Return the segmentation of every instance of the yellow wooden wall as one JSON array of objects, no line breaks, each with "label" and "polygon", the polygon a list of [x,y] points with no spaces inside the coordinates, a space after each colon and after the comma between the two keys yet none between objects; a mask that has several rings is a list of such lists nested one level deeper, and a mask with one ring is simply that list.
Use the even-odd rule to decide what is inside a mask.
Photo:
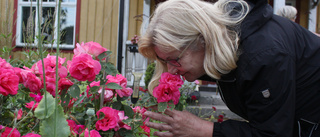
[{"label": "yellow wooden wall", "polygon": [[[13,0],[0,0],[0,35],[4,34],[5,35],[12,34],[12,28],[13,16],[14,12],[13,7],[14,3]],[[0,48],[3,48],[5,46],[11,46],[11,40],[12,38],[5,39],[4,37],[0,36]]]},{"label": "yellow wooden wall", "polygon": [[87,42],[92,41],[100,43],[101,45],[109,50],[113,53],[110,60],[111,62],[116,64],[117,50],[118,26],[119,4],[119,0],[81,0],[80,23],[79,38],[79,42]]},{"label": "yellow wooden wall", "polygon": [[[117,44],[118,37],[119,3],[120,0],[81,0],[80,17],[80,21],[79,38],[76,42],[80,43],[85,42],[94,41],[100,43],[104,47],[113,52],[112,57],[110,61],[116,65],[117,57],[118,42]],[[130,0],[129,22],[128,37],[128,41],[135,35],[140,35],[140,27],[142,22],[136,20],[135,16],[143,14],[143,0]],[[0,0],[0,6],[1,16],[0,20],[2,23],[4,17],[3,13],[5,13],[6,2],[11,2],[10,8],[13,9],[13,4],[14,6],[13,0]],[[60,56],[69,60],[71,59],[73,55],[72,52],[61,52]],[[23,59],[24,57],[19,51],[13,53],[13,57],[17,59]],[[0,26],[0,29],[3,30],[2,26]],[[0,46],[4,44],[1,43]]]}]

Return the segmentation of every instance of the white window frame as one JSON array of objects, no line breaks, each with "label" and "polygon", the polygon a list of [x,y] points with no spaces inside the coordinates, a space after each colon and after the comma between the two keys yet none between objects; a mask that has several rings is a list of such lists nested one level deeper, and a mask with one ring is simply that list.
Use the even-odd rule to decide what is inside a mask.
[{"label": "white window frame", "polygon": [[[22,7],[27,7],[32,5],[36,10],[35,17],[35,39],[34,43],[31,44],[31,46],[36,47],[38,42],[36,38],[38,35],[38,28],[37,30],[38,25],[37,2],[34,0],[28,0],[28,2],[26,2],[22,0],[18,0],[17,11],[17,16],[16,35],[16,47],[25,47],[26,45],[26,43],[21,42],[22,32]],[[67,7],[74,8],[75,10],[75,14],[73,22],[74,26],[73,33],[73,44],[61,44],[60,43],[59,48],[64,49],[74,49],[76,34],[76,29],[77,21],[76,23],[77,11],[77,0],[63,0],[63,2],[61,2],[61,7]],[[55,20],[54,25],[55,23],[54,40],[55,38],[54,43],[53,45],[49,44],[42,44],[46,47],[51,48],[51,47],[56,48],[57,46],[57,24],[58,26],[57,20]],[[42,7],[55,7],[56,10],[58,5],[56,1],[59,1],[57,0],[53,1],[55,2],[50,2],[47,0],[48,2],[42,2]],[[57,13],[56,15],[56,19],[57,18]]]}]

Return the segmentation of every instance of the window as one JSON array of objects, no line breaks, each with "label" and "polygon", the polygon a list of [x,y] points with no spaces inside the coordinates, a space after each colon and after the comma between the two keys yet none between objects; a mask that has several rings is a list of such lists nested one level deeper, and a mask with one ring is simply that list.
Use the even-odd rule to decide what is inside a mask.
[{"label": "window", "polygon": [[[16,47],[33,46],[37,46],[37,39],[36,39],[38,32],[38,23],[37,4],[36,0],[18,0],[17,11],[16,39]],[[59,47],[63,49],[73,49],[75,44],[76,29],[77,0],[62,0],[61,4],[60,25],[60,43]],[[57,34],[57,26],[58,24],[56,19],[58,14],[56,13],[57,7],[57,0],[42,0],[42,9],[40,10],[41,30],[41,35],[43,39],[43,44],[47,47],[56,47],[58,35]]]}]

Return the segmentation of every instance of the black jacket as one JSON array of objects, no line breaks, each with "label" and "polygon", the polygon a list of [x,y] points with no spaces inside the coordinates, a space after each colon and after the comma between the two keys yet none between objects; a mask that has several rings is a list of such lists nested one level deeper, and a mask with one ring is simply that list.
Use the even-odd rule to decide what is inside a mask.
[{"label": "black jacket", "polygon": [[[289,137],[302,135],[308,137],[310,133],[320,137],[320,126],[317,130],[317,126],[320,120],[320,38],[297,24],[289,20],[273,14],[273,10],[271,6],[267,4],[267,0],[252,0],[251,3],[252,8],[250,12],[242,23],[241,28],[239,49],[241,54],[237,63],[238,67],[228,74],[224,75],[217,82],[220,89],[220,95],[230,110],[247,120],[247,122],[242,121],[228,120],[221,123],[215,122],[213,136],[218,137],[222,136],[229,137]],[[200,78],[208,80],[204,77]]]}]

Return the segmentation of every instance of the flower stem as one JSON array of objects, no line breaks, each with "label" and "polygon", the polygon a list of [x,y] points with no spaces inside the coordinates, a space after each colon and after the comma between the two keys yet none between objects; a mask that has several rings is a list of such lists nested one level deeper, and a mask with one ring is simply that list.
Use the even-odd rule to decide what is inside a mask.
[{"label": "flower stem", "polygon": [[46,95],[47,93],[46,86],[45,71],[43,58],[42,51],[42,47],[41,43],[42,44],[41,32],[41,28],[40,21],[41,23],[39,9],[40,9],[39,2],[41,0],[37,0],[37,8],[38,24],[38,41],[39,39],[38,43],[39,53],[42,64],[43,78],[43,83],[44,89],[45,99],[44,97],[45,101],[45,115],[47,115],[47,102]]},{"label": "flower stem", "polygon": [[58,21],[57,30],[57,39],[56,56],[56,78],[55,83],[56,81],[55,94],[55,112],[54,129],[54,137],[57,137],[57,130],[56,126],[57,126],[58,105],[58,82],[59,76],[58,76],[59,60],[59,49],[60,37],[59,33],[60,35],[60,15],[61,5],[61,1],[59,0],[58,8],[57,13],[58,13],[57,16],[57,23]]}]

